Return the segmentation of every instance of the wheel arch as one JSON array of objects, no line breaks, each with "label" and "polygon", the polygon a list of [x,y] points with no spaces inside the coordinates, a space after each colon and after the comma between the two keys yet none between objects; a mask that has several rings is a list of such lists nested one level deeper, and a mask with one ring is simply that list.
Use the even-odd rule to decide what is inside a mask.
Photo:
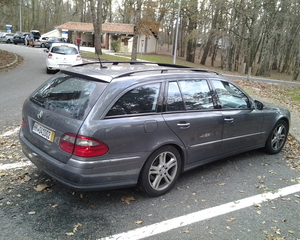
[{"label": "wheel arch", "polygon": [[175,148],[178,152],[180,156],[181,160],[181,166],[180,173],[182,173],[184,168],[184,166],[186,162],[186,157],[187,155],[183,147],[182,148],[179,144],[173,143],[165,143],[167,144],[160,145],[158,146],[154,149],[148,155],[139,172],[139,178],[144,167],[147,161],[152,154],[159,149],[167,146],[171,146]]},{"label": "wheel arch", "polygon": [[[285,117],[282,117],[278,119],[272,127],[269,133],[268,132],[268,137],[265,143],[265,147],[264,148],[267,153],[271,154],[275,154],[279,153],[284,146],[285,142],[286,142],[289,132],[290,124],[289,119]],[[274,131],[280,124],[284,124],[283,123],[287,126],[285,126],[285,134],[283,135],[281,135],[282,133],[280,129],[280,133],[275,133]],[[282,136],[285,136],[285,139],[282,138]],[[280,146],[275,146],[278,144],[280,144]],[[284,132],[284,127],[283,130]],[[274,139],[274,143],[273,141]]]},{"label": "wheel arch", "polygon": [[290,121],[287,117],[283,117],[279,119],[278,119],[277,123],[278,122],[281,120],[285,121],[287,124],[287,128],[289,129],[287,129],[289,133],[290,125]]},{"label": "wheel arch", "polygon": [[[185,162],[184,159],[184,150],[177,144],[170,143],[168,144],[161,145],[155,149],[150,153],[145,161],[142,166],[139,173],[138,179],[137,186],[147,194],[153,197],[155,197],[163,195],[169,191],[173,188],[177,180],[183,171],[184,167],[183,167]],[[180,166],[178,167],[174,176],[172,172],[170,175],[169,181],[162,180],[165,173],[165,169],[171,169],[173,168],[172,164],[168,167],[164,164],[157,166],[159,168],[159,172],[153,173],[154,179],[161,179],[155,183],[155,187],[151,182],[149,173],[152,164],[157,158],[159,152],[159,156],[163,152],[167,151],[169,150],[171,154],[175,154],[179,157],[177,159]],[[162,189],[155,189],[160,187],[161,182],[163,187]],[[164,188],[164,184],[167,184]]]}]

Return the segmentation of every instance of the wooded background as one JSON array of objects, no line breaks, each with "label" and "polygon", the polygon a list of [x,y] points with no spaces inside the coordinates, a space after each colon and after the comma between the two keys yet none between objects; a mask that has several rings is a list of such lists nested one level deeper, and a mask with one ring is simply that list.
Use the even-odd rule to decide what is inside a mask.
[{"label": "wooded background", "polygon": [[293,80],[297,80],[300,70],[300,0],[157,0],[46,0],[0,0],[0,30],[5,30],[5,24],[13,25],[13,32],[21,31],[26,32],[36,29],[43,33],[52,30],[57,26],[68,21],[87,22],[91,23],[100,22],[130,23],[135,24],[135,34],[142,32],[146,34],[151,32],[159,37],[159,44],[166,45],[172,49],[175,37],[177,19],[180,12],[178,38],[178,56],[183,57],[190,62],[195,62],[204,65],[208,64],[214,66],[217,55],[219,59],[218,63],[223,70],[236,71],[243,69],[243,73],[250,71],[259,76],[271,76],[272,71],[290,74]]}]

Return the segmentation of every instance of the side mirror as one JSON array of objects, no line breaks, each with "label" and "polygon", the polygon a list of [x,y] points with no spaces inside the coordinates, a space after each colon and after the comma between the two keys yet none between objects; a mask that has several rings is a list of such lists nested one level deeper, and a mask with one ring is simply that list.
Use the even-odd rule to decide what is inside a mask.
[{"label": "side mirror", "polygon": [[264,108],[264,104],[261,102],[257,100],[254,101],[256,109],[262,110]]},{"label": "side mirror", "polygon": [[44,52],[49,53],[49,50],[48,49],[44,49]]}]

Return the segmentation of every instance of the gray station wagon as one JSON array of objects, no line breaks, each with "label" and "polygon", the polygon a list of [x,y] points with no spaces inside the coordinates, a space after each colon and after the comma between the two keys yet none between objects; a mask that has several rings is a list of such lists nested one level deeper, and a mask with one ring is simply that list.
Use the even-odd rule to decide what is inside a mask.
[{"label": "gray station wagon", "polygon": [[254,100],[235,84],[216,72],[170,64],[135,62],[106,62],[81,64],[62,70],[47,81],[26,99],[22,111],[22,125],[19,136],[25,155],[40,169],[55,179],[74,189],[83,190],[96,190],[134,186],[137,185],[151,196],[159,196],[168,192],[173,186],[181,173],[215,160],[257,148],[264,148],[269,154],[275,154],[281,151],[287,138],[290,122],[290,112],[286,109],[270,105]]}]

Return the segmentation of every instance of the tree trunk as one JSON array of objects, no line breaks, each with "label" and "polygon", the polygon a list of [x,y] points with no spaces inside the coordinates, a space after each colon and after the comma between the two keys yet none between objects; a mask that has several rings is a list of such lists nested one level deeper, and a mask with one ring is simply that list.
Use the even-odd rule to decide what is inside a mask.
[{"label": "tree trunk", "polygon": [[209,52],[213,46],[215,40],[217,28],[218,21],[220,8],[221,8],[221,2],[217,2],[213,17],[212,21],[212,25],[210,33],[208,39],[204,48],[203,54],[201,59],[200,64],[205,65]]},{"label": "tree trunk", "polygon": [[135,61],[137,60],[138,44],[138,38],[140,33],[139,28],[140,28],[141,12],[142,0],[137,0],[136,15],[134,30],[134,35],[133,39],[132,48],[131,61]]},{"label": "tree trunk", "polygon": [[197,24],[198,19],[197,17],[198,13],[197,4],[198,6],[198,2],[197,0],[193,0],[189,2],[188,6],[187,6],[190,12],[190,13],[188,16],[188,21],[189,19],[188,26],[188,37],[187,46],[186,59],[189,63],[190,62],[194,63],[195,59],[196,44],[197,35],[198,37]]},{"label": "tree trunk", "polygon": [[201,59],[200,64],[205,65],[209,52],[214,40],[214,33],[212,32],[209,36],[208,40],[204,48],[203,54]]},{"label": "tree trunk", "polygon": [[297,56],[295,61],[295,65],[294,69],[293,76],[292,80],[295,81],[297,81],[298,75],[299,77],[300,69],[300,42],[299,44],[299,48]]},{"label": "tree trunk", "polygon": [[96,3],[92,0],[90,0],[90,5],[93,23],[94,31],[94,38],[95,54],[100,55],[102,55],[101,43],[102,29],[102,8],[103,0],[97,0],[97,13],[95,9],[95,5]]}]

